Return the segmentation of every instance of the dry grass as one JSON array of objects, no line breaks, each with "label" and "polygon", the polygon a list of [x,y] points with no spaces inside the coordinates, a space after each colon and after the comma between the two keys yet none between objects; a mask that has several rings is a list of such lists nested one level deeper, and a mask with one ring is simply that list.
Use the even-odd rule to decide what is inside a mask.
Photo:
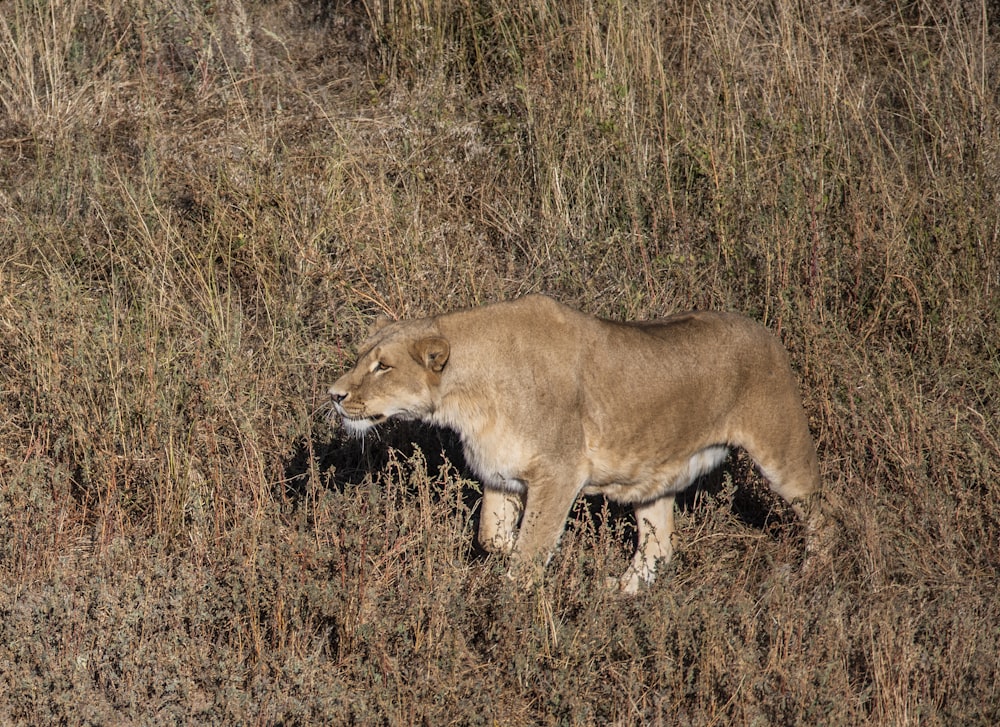
[{"label": "dry grass", "polygon": [[[1000,721],[1000,302],[1000,41],[985,3],[581,2],[225,2],[2,0],[0,19],[0,712],[5,723],[664,724],[990,725]],[[543,290],[600,315],[643,318],[693,306],[744,310],[780,332],[800,373],[829,491],[844,502],[842,529],[830,561],[803,573],[796,533],[740,457],[681,509],[677,558],[655,587],[633,599],[612,598],[599,584],[625,565],[631,524],[596,501],[581,502],[542,590],[525,597],[507,590],[503,562],[475,548],[476,494],[446,433],[399,428],[359,450],[322,418],[325,388],[351,359],[351,343],[376,313],[416,315]]]}]

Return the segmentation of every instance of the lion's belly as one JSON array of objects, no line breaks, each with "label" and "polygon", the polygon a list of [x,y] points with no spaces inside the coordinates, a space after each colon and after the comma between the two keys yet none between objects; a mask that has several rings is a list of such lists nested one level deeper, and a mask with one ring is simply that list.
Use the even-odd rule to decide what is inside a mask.
[{"label": "lion's belly", "polygon": [[677,493],[687,488],[699,477],[713,470],[723,462],[729,452],[726,446],[716,445],[704,448],[686,457],[656,460],[624,455],[608,450],[592,450],[588,452],[591,468],[591,475],[583,490],[585,494],[601,494],[615,501],[631,503],[646,502],[665,495]]}]

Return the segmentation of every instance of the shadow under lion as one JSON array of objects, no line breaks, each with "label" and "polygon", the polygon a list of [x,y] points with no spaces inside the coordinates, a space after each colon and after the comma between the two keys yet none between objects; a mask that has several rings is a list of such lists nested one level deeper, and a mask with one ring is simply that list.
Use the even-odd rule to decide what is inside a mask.
[{"label": "shadow under lion", "polygon": [[[465,461],[459,436],[452,431],[413,421],[397,421],[380,426],[376,434],[360,440],[337,434],[331,438],[299,439],[284,466],[284,478],[274,493],[292,515],[308,495],[311,476],[318,476],[320,485],[342,493],[371,479],[377,481],[392,470],[406,493],[416,500],[417,489],[409,475],[419,468],[424,468],[429,481],[437,481],[436,473],[453,472],[467,482],[479,483]],[[739,448],[732,448],[724,462],[713,471],[699,478],[688,488],[676,496],[675,506],[678,513],[694,514],[716,507],[727,511],[746,528],[760,532],[777,541],[790,537],[804,541],[803,529],[790,507],[771,492],[765,479],[758,473],[749,456]],[[610,528],[623,551],[631,553],[636,545],[637,534],[632,506],[615,502],[600,495],[580,495],[567,519],[566,530]],[[479,562],[496,555],[481,547],[476,536],[479,527],[481,490],[472,484],[462,487],[462,504],[472,515],[469,547],[466,551],[468,563]],[[432,488],[432,497],[441,497],[444,488]]]}]

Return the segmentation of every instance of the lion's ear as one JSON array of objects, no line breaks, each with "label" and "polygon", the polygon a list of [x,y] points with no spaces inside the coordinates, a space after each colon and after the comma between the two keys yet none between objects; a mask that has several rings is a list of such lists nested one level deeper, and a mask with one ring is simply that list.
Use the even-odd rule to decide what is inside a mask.
[{"label": "lion's ear", "polygon": [[450,353],[450,345],[446,339],[439,337],[427,337],[414,342],[411,352],[414,359],[428,369],[435,372],[439,372],[444,368]]},{"label": "lion's ear", "polygon": [[377,332],[392,322],[391,319],[383,315],[379,315],[372,324],[368,332],[368,339]]}]

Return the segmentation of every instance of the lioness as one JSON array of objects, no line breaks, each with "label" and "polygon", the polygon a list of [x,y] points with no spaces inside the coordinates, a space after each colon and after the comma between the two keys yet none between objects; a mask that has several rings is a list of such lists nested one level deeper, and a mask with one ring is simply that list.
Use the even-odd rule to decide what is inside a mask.
[{"label": "lioness", "polygon": [[576,496],[597,493],[634,506],[639,542],[632,562],[617,584],[629,593],[654,579],[656,565],[671,558],[674,496],[723,462],[731,445],[746,449],[774,489],[804,519],[804,502],[819,486],[818,460],[786,352],[776,338],[757,322],[734,313],[686,312],[649,322],[615,322],[586,315],[539,294],[517,300],[411,321],[377,321],[360,350],[357,364],[330,388],[333,405],[348,432],[360,436],[389,418],[416,419],[454,429],[462,440],[466,460],[484,484],[479,539],[487,549],[513,551],[513,571],[530,562],[541,569],[552,554]]}]

